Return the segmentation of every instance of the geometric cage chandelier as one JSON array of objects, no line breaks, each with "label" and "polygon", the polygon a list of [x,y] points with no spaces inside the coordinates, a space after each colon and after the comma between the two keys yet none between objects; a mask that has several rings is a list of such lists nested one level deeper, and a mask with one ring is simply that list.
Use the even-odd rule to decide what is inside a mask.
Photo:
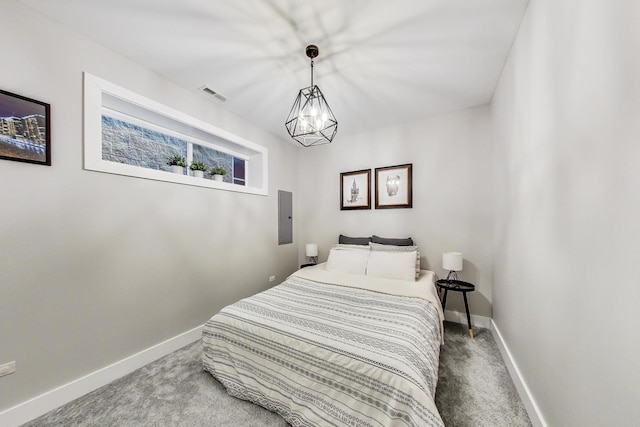
[{"label": "geometric cage chandelier", "polygon": [[318,56],[319,51],[317,46],[313,45],[306,46],[306,54],[311,60],[311,85],[300,90],[286,121],[285,125],[290,136],[304,146],[307,147],[330,143],[333,139],[337,131],[338,123],[318,86],[314,85],[313,78],[313,69],[314,63],[313,59]]}]

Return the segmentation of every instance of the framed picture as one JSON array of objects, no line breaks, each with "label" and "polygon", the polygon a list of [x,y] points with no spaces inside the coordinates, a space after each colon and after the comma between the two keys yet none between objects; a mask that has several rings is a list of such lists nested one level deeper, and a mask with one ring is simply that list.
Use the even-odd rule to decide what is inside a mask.
[{"label": "framed picture", "polygon": [[398,208],[412,208],[412,164],[405,164],[396,166],[384,167],[375,169],[375,209]]},{"label": "framed picture", "polygon": [[340,195],[341,199],[340,206],[340,210],[371,209],[371,195],[370,191],[371,173],[371,169],[341,173],[340,176],[341,180]]},{"label": "framed picture", "polygon": [[51,166],[50,121],[50,105],[42,102],[4,91],[0,89],[0,159],[4,159],[39,164]]}]

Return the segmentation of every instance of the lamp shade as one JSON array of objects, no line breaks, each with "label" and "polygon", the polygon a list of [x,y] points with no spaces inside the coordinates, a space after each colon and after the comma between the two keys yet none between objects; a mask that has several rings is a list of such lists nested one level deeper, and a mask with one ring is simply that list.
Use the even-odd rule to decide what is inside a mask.
[{"label": "lamp shade", "polygon": [[443,254],[442,263],[443,269],[451,271],[463,271],[463,254],[458,252],[448,252]]},{"label": "lamp shade", "polygon": [[309,257],[314,257],[318,256],[318,245],[313,243],[310,243],[306,244],[306,256]]}]

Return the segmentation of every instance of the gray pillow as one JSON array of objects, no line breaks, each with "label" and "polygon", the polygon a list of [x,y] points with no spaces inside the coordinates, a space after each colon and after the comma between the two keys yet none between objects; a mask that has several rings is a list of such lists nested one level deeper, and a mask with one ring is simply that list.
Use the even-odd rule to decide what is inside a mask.
[{"label": "gray pillow", "polygon": [[413,246],[414,244],[412,238],[385,238],[374,235],[371,238],[371,242],[385,245],[406,246]]},{"label": "gray pillow", "polygon": [[371,237],[350,237],[342,235],[339,235],[339,244],[361,245],[366,245],[367,247],[370,241],[371,241]]}]

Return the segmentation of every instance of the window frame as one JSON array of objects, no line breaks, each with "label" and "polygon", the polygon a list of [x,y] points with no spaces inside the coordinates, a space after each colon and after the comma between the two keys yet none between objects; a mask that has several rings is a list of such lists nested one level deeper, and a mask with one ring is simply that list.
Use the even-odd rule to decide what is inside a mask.
[{"label": "window frame", "polygon": [[[94,171],[216,189],[268,196],[268,149],[208,123],[190,116],[88,73],[84,71],[84,169]],[[179,134],[181,138],[188,137],[187,144],[196,144],[227,153],[245,161],[245,185],[241,185],[175,174],[170,172],[114,162],[102,159],[102,115],[104,110],[112,110],[125,117],[130,117],[136,126],[142,121],[169,132]],[[174,129],[175,126],[190,130],[194,133],[207,136],[214,142],[206,141],[196,136],[187,135],[179,129]]]}]

